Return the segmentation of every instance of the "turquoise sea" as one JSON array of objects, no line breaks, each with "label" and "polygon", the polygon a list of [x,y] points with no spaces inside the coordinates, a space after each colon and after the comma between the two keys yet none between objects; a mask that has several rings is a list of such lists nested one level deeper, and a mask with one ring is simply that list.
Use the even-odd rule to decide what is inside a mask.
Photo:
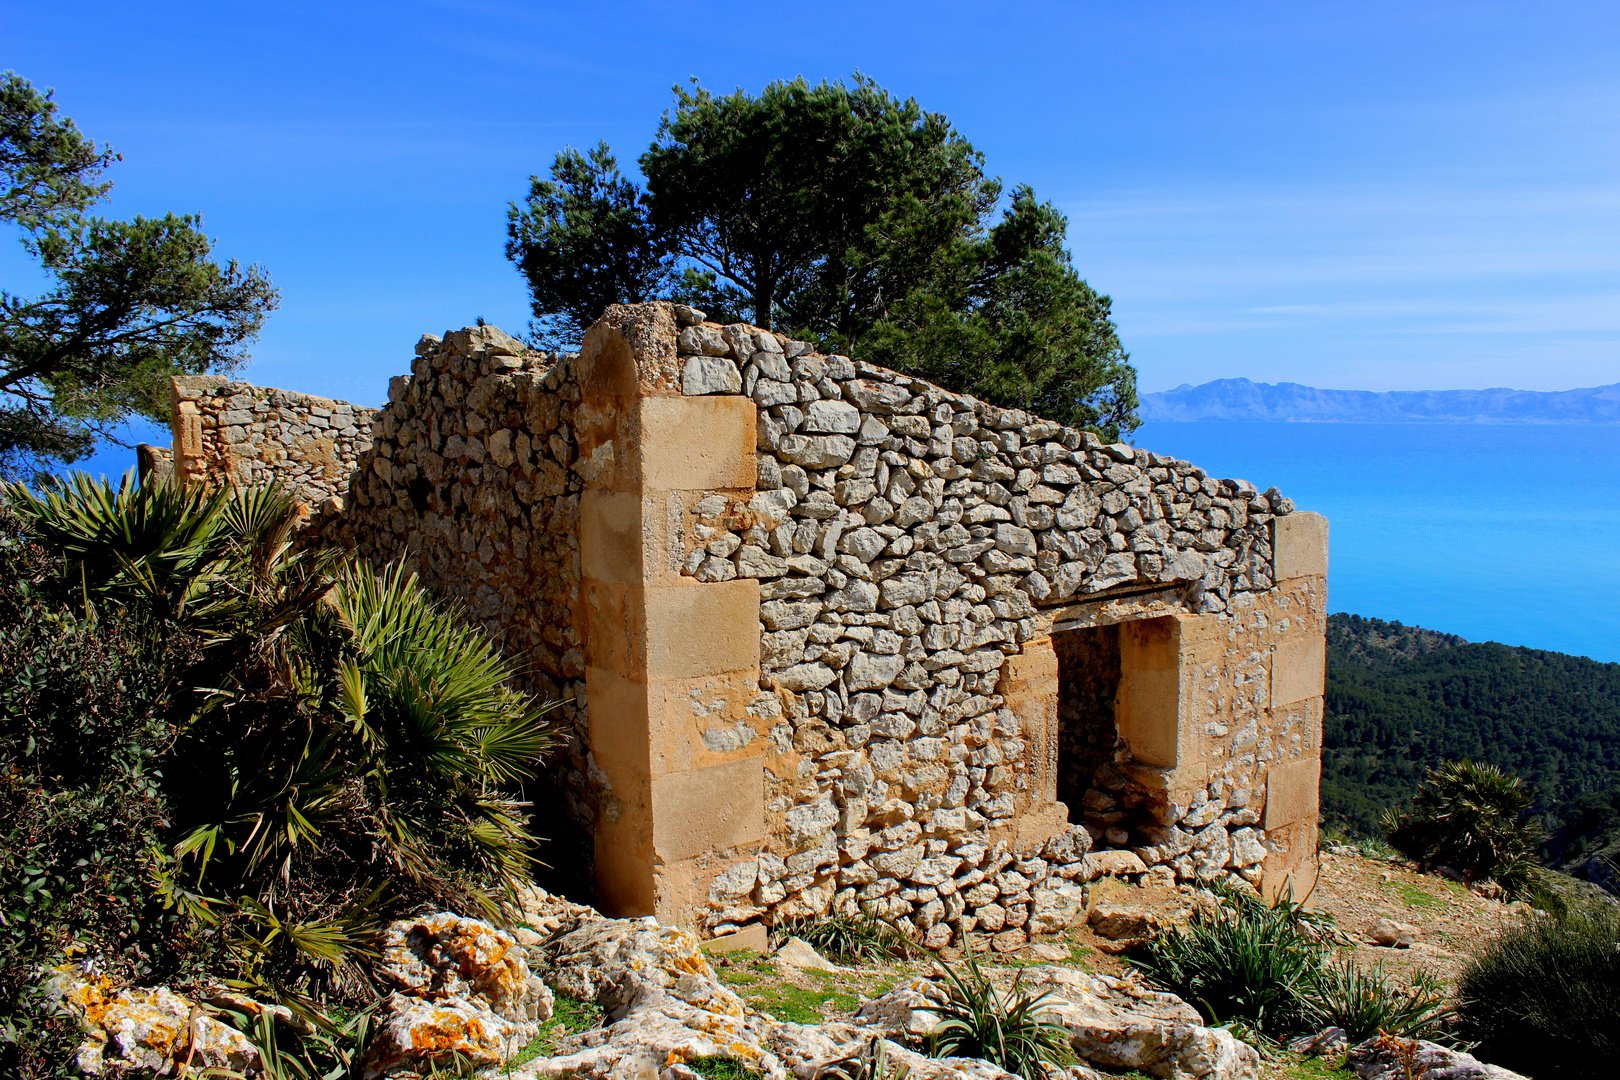
[{"label": "turquoise sea", "polygon": [[1241,477],[1264,489],[1274,485],[1299,505],[1331,519],[1329,608],[1462,635],[1470,641],[1498,641],[1620,662],[1620,425],[1464,425],[1218,422],[1145,423],[1130,440],[1137,446],[1191,461],[1219,477]]},{"label": "turquoise sea", "polygon": [[[1193,461],[1218,477],[1242,477],[1264,490],[1274,484],[1304,509],[1321,512],[1331,520],[1330,608],[1458,634],[1472,641],[1493,640],[1620,662],[1620,425],[1466,425],[1194,422],[1144,424],[1132,437],[1137,446]],[[132,452],[109,447],[80,466],[115,476],[133,464]],[[154,428],[131,436],[167,443],[167,434]]]}]

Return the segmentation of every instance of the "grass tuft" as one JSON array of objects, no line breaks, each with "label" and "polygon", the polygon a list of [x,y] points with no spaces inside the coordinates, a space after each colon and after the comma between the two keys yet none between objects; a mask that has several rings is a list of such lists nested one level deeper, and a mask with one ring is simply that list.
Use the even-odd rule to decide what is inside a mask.
[{"label": "grass tuft", "polygon": [[822,955],[835,963],[848,964],[868,963],[887,958],[906,958],[919,950],[892,922],[865,911],[856,914],[834,913],[805,919],[786,921],[777,927],[777,934],[782,940],[794,935],[807,942]]}]

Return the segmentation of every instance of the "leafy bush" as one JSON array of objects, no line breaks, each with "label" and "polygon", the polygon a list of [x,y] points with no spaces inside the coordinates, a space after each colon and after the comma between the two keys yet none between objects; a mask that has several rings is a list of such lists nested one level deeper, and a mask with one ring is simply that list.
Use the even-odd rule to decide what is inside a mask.
[{"label": "leafy bush", "polygon": [[848,964],[867,963],[886,957],[905,957],[916,951],[916,947],[893,923],[864,910],[856,915],[835,912],[820,916],[785,921],[776,929],[780,937],[797,936],[813,947],[822,955],[836,962]]},{"label": "leafy bush", "polygon": [[1156,982],[1201,1008],[1212,1024],[1240,1020],[1273,1037],[1299,1029],[1307,1012],[1306,997],[1325,964],[1325,950],[1295,904],[1268,906],[1256,900],[1228,898],[1213,911],[1197,911],[1188,923],[1146,944],[1132,962]]},{"label": "leafy bush", "polygon": [[117,980],[184,978],[186,967],[208,952],[204,939],[153,894],[151,879],[166,822],[156,766],[172,739],[163,718],[167,673],[188,657],[183,653],[148,647],[137,622],[118,610],[103,613],[61,602],[58,559],[23,536],[17,516],[0,503],[0,703],[0,1076],[55,1075],[78,1038],[70,1022],[40,1014],[38,969],[59,962],[76,941],[100,945],[100,968]]},{"label": "leafy bush", "polygon": [[1483,1044],[1482,1057],[1508,1067],[1531,1071],[1538,1077],[1611,1077],[1620,1047],[1620,918],[1612,909],[1590,908],[1560,918],[1536,917],[1506,931],[1488,943],[1466,967],[1457,985],[1461,1034]]},{"label": "leafy bush", "polygon": [[1020,991],[1022,970],[1007,993],[998,991],[970,955],[965,962],[966,970],[960,974],[952,967],[942,968],[950,983],[950,1000],[935,1010],[942,1019],[929,1036],[929,1055],[936,1058],[957,1056],[984,1059],[1027,1080],[1045,1080],[1047,1063],[1060,1064],[1071,1060],[1068,1029],[1045,1019],[1042,1008],[1047,996],[1032,997]]},{"label": "leafy bush", "polygon": [[1515,895],[1531,890],[1539,875],[1535,854],[1537,832],[1525,819],[1532,797],[1520,779],[1493,765],[1458,760],[1432,768],[1414,796],[1410,813],[1387,811],[1383,825],[1390,842],[1397,850],[1423,864],[1448,866],[1472,878],[1493,878]]},{"label": "leafy bush", "polygon": [[297,508],[274,489],[211,493],[125,479],[118,488],[80,475],[38,495],[11,484],[0,490],[0,689],[0,913],[0,1073],[46,1075],[52,1034],[25,1001],[38,968],[59,961],[70,942],[117,978],[186,987],[224,969],[232,986],[266,992],[313,1016],[318,1002],[366,1003],[374,994],[362,965],[379,921],[410,904],[475,907],[492,916],[534,858],[523,805],[507,793],[532,773],[551,740],[535,702],[509,688],[513,673],[487,640],[397,568],[380,574],[337,553],[301,550],[291,542]]},{"label": "leafy bush", "polygon": [[1347,957],[1321,967],[1313,981],[1305,989],[1305,1013],[1313,1028],[1337,1026],[1345,1030],[1352,1045],[1380,1034],[1442,1042],[1450,1041],[1449,1028],[1455,1016],[1442,987],[1433,978],[1422,975],[1403,988],[1377,963],[1366,969]]}]

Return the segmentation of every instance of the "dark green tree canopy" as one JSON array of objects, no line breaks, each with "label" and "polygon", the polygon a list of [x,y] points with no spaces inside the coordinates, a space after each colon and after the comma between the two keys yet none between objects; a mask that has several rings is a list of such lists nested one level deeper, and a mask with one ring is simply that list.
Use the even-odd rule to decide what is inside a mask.
[{"label": "dark green tree canopy", "polygon": [[552,348],[594,321],[609,303],[665,298],[691,303],[723,322],[744,320],[812,339],[831,351],[850,351],[1002,405],[1015,405],[1116,438],[1137,425],[1134,375],[1110,317],[1109,302],[1078,277],[1064,244],[1066,218],[1023,186],[1003,208],[1001,181],[985,175],[982,156],[942,116],[898,99],[858,73],[852,83],[774,82],[757,96],[679,88],[651,146],[640,158],[646,191],[622,175],[605,143],[586,156],[570,149],[557,156],[549,181],[533,178],[526,206],[510,208],[507,252],[529,280],[538,336]]},{"label": "dark green tree canopy", "polygon": [[230,370],[247,358],[243,345],[255,338],[278,297],[263,269],[213,261],[212,244],[195,215],[115,221],[85,214],[111,187],[99,175],[118,156],[86,139],[59,111],[49,91],[42,93],[10,71],[0,81],[0,219],[20,228],[22,244],[51,282],[43,293],[31,298],[0,290],[0,471],[15,472],[25,461],[72,460],[86,453],[108,428],[136,414],[161,420],[167,416],[166,381],[169,375]]},{"label": "dark green tree canopy", "polygon": [[650,221],[648,195],[619,172],[617,162],[604,141],[586,155],[568,148],[556,157],[549,181],[533,177],[525,210],[510,207],[507,253],[529,280],[539,335],[547,347],[557,348],[580,337],[610,303],[640,303],[658,296],[669,280],[669,244],[662,242]]}]

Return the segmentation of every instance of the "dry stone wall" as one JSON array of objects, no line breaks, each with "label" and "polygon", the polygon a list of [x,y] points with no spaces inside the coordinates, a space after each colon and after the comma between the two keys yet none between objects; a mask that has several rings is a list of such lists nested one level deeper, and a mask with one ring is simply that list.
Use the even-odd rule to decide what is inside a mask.
[{"label": "dry stone wall", "polygon": [[[618,715],[589,716],[588,670],[609,642],[594,641],[581,591],[582,504],[616,445],[591,432],[637,415],[636,398],[727,398],[758,422],[755,467],[740,442],[746,487],[661,493],[635,541],[685,588],[758,589],[758,682],[743,712],[704,697],[705,681],[657,708],[690,711],[641,755],[686,754],[727,761],[763,760],[761,841],[716,846],[688,861],[678,876],[708,933],[862,906],[910,923],[930,946],[981,933],[1006,950],[1074,918],[1078,883],[1105,872],[1146,873],[1166,882],[1232,875],[1260,883],[1265,865],[1313,843],[1321,719],[1320,678],[1309,675],[1325,622],[1324,567],[1284,576],[1277,550],[1296,508],[1281,494],[976,399],[745,325],[715,326],[690,308],[653,306],[609,312],[633,356],[631,397],[603,396],[576,356],[540,356],[491,326],[423,337],[409,375],[392,380],[387,407],[374,411],[237,383],[177,384],[176,469],[192,480],[291,483],[322,510],[317,534],[381,562],[399,559],[498,638],[538,692],[562,700],[566,745],[553,774],[568,815],[586,835],[629,806],[592,753]],[[706,461],[702,429],[671,451]],[[628,729],[605,738],[621,758],[633,748]],[[651,815],[664,796],[653,761]]]},{"label": "dry stone wall", "polygon": [[212,485],[251,486],[279,483],[316,513],[328,518],[340,512],[350,479],[371,443],[371,426],[378,410],[340,401],[208,376],[194,376],[172,379],[174,452],[173,467],[186,482]]},{"label": "dry stone wall", "polygon": [[[685,394],[748,394],[760,409],[758,491],[745,505],[715,493],[694,507],[683,571],[701,581],[760,580],[762,682],[783,700],[782,717],[767,731],[769,851],[717,878],[710,896],[712,929],[727,933],[750,921],[868,908],[911,921],[931,946],[976,930],[1008,948],[1022,943],[1044,886],[1095,874],[1104,863],[1080,861],[1094,842],[1131,852],[1119,866],[1190,879],[1235,872],[1257,882],[1266,853],[1240,780],[1222,774],[1187,806],[1131,777],[1129,749],[1105,748],[1110,765],[1084,797],[1090,819],[1021,854],[1008,845],[1019,818],[1033,808],[1034,747],[998,689],[1007,659],[1050,628],[1042,607],[1173,587],[1184,610],[1197,613],[1246,612],[1273,587],[1270,521],[1295,509],[1278,491],[1211,477],[1196,466],[996,406],[752,327],[701,323],[698,312],[682,311],[679,352]],[[1239,725],[1243,697],[1212,685],[1227,728]],[[1259,720],[1244,714],[1235,742],[1252,748]],[[1212,679],[1227,675],[1224,654]]]},{"label": "dry stone wall", "polygon": [[581,491],[572,415],[580,396],[569,357],[537,353],[495,328],[483,325],[421,338],[409,375],[391,379],[388,405],[376,414],[372,447],[360,459],[348,492],[350,505],[331,535],[379,564],[400,560],[438,596],[453,598],[515,658],[531,689],[562,704],[556,718],[567,740],[554,763],[558,790],[574,823],[587,830],[595,812],[585,753],[586,698],[582,633],[578,622],[580,570],[578,528]]}]

